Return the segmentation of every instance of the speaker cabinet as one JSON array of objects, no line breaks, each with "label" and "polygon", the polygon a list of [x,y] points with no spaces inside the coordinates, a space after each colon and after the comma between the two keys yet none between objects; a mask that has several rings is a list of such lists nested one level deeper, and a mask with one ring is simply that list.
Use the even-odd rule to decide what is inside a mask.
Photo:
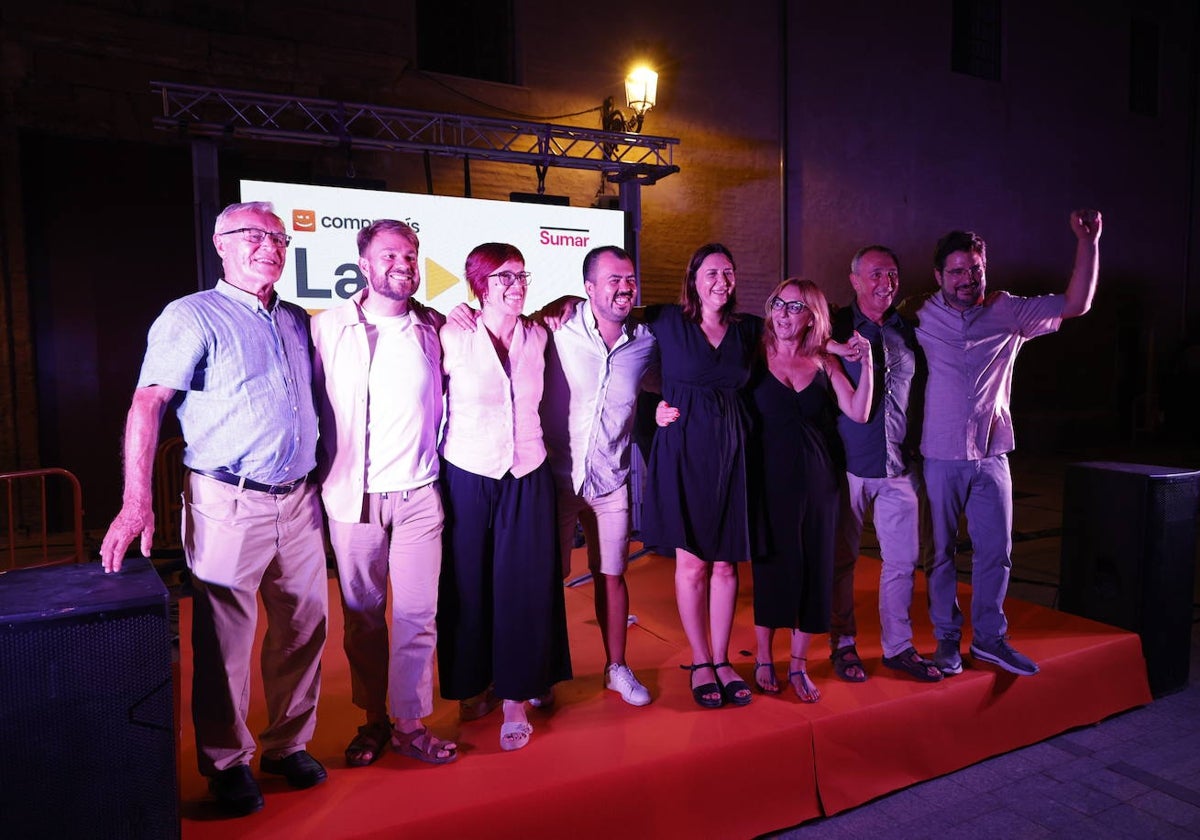
[{"label": "speaker cabinet", "polygon": [[1060,589],[1060,607],[1065,611],[1137,632],[1141,638],[1152,693],[1156,696],[1183,688],[1188,680],[1196,555],[1196,518],[1200,495],[1200,471],[1121,463],[1097,462],[1068,465],[1065,476]]},{"label": "speaker cabinet", "polygon": [[179,838],[171,640],[166,589],[147,559],[126,558],[122,572],[106,575],[99,563],[21,569],[0,574],[0,835],[7,840],[30,838]]}]

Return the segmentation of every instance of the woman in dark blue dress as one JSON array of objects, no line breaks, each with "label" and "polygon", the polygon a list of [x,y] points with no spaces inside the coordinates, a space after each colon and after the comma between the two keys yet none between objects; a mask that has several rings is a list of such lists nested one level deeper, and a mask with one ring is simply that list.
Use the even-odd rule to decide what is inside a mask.
[{"label": "woman in dark blue dress", "polygon": [[[750,449],[751,499],[756,538],[753,565],[756,646],[755,681],[765,693],[779,692],[771,646],[776,628],[791,630],[791,662],[789,681],[802,702],[817,702],[821,695],[806,673],[806,657],[812,635],[829,631],[835,530],[838,511],[839,444],[834,417],[838,408],[857,423],[866,421],[872,396],[870,342],[855,333],[845,346],[830,341],[828,303],[814,283],[794,278],[782,282],[768,298],[762,357],[756,365],[747,391],[755,425]],[[849,382],[839,362],[829,351],[862,363],[864,374],[856,388]]]},{"label": "woman in dark blue dress", "polygon": [[648,462],[648,488],[643,509],[643,542],[659,553],[676,558],[675,589],[680,616],[692,653],[692,688],[696,703],[713,709],[727,703],[744,705],[751,700],[750,689],[729,663],[728,651],[738,587],[737,565],[750,558],[745,449],[748,419],[740,389],[747,383],[759,343],[763,321],[754,315],[736,315],[735,264],[727,247],[714,243],[699,248],[688,262],[680,304],[646,308],[645,318],[657,340],[661,358],[663,399],[657,415],[661,427],[654,438]]}]

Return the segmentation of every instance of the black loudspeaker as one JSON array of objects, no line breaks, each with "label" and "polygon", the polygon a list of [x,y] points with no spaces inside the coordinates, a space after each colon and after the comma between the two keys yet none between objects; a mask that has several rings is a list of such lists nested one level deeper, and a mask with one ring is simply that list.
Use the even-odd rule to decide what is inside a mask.
[{"label": "black loudspeaker", "polygon": [[1131,464],[1100,462],[1068,465],[1065,476],[1060,589],[1060,607],[1065,611],[1137,632],[1141,638],[1152,693],[1157,696],[1185,687],[1188,681],[1196,559],[1196,519],[1200,495],[1200,471]]},{"label": "black loudspeaker", "polygon": [[179,838],[171,636],[167,591],[152,565],[141,557],[125,559],[122,572],[106,575],[98,562],[22,569],[0,574],[0,837],[10,840],[21,838]]}]

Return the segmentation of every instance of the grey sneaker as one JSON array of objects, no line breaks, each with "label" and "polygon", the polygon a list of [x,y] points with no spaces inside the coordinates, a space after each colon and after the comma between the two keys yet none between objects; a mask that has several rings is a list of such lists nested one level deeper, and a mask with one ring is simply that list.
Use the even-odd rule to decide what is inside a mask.
[{"label": "grey sneaker", "polygon": [[959,650],[959,641],[952,639],[939,639],[933,658],[933,662],[941,673],[946,676],[960,675],[963,669],[961,656]]},{"label": "grey sneaker", "polygon": [[1033,661],[1010,646],[1005,638],[1001,638],[992,643],[986,644],[974,640],[970,648],[972,657],[995,665],[1005,670],[1018,675],[1027,676],[1036,675],[1039,671],[1039,667]]},{"label": "grey sneaker", "polygon": [[618,692],[626,703],[636,706],[643,706],[651,703],[651,697],[649,692],[637,679],[631,670],[625,665],[614,665],[606,667],[605,682],[605,687],[610,690]]}]

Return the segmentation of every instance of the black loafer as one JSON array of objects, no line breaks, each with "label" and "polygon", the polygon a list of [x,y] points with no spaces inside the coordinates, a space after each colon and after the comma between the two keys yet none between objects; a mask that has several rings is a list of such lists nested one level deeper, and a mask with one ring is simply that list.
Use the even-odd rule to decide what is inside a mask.
[{"label": "black loafer", "polygon": [[262,758],[260,765],[262,772],[271,774],[284,776],[291,787],[299,789],[309,788],[324,782],[327,777],[326,769],[304,749],[280,759]]},{"label": "black loafer", "polygon": [[260,788],[247,765],[238,765],[216,773],[208,779],[209,788],[222,810],[237,816],[245,816],[261,810],[264,806],[264,800]]}]

